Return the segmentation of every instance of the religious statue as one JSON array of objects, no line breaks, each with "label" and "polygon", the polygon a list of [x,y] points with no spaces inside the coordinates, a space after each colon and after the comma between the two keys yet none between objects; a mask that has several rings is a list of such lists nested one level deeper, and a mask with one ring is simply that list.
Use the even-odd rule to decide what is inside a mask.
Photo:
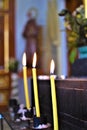
[{"label": "religious statue", "polygon": [[37,47],[38,49],[37,45],[38,47],[37,43],[38,45],[38,26],[36,22],[36,17],[32,15],[34,14],[32,12],[36,10],[30,10],[28,14],[29,19],[28,20],[26,24],[23,32],[23,36],[26,40],[26,45],[25,50],[27,57],[27,67],[30,68],[31,68],[32,64],[32,61],[34,52],[38,53]]}]

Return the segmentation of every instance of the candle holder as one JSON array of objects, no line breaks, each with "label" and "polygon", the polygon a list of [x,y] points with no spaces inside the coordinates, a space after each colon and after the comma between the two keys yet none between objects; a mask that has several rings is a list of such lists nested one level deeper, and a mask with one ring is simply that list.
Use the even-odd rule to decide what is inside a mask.
[{"label": "candle holder", "polygon": [[50,127],[51,129],[51,124],[49,123],[47,123],[47,117],[45,116],[38,117],[34,116],[33,118],[33,122],[31,128],[33,130],[40,130],[38,129],[45,130],[43,129],[48,130],[49,130]]}]

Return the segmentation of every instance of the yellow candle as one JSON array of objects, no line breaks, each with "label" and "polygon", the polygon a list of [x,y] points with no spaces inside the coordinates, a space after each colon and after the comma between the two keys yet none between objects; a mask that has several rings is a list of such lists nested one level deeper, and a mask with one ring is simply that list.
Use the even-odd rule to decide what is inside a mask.
[{"label": "yellow candle", "polygon": [[40,112],[39,103],[38,90],[37,83],[36,70],[36,53],[34,53],[33,60],[32,68],[33,80],[34,94],[35,105],[36,111],[36,116],[39,117],[40,117]]},{"label": "yellow candle", "polygon": [[57,101],[56,96],[55,83],[55,78],[53,74],[54,74],[54,69],[55,65],[53,59],[51,62],[50,71],[50,75],[51,73],[50,77],[51,89],[52,102],[53,112],[53,118],[54,130],[59,130],[58,122],[58,118],[57,107]]},{"label": "yellow candle", "polygon": [[23,56],[23,62],[22,60],[23,66],[23,71],[24,85],[24,89],[25,95],[26,105],[27,109],[28,109],[32,108],[30,106],[30,101],[29,97],[28,86],[27,77],[27,73],[26,60],[26,53],[24,53]]},{"label": "yellow candle", "polygon": [[87,0],[84,0],[85,12],[85,18],[87,18]]}]

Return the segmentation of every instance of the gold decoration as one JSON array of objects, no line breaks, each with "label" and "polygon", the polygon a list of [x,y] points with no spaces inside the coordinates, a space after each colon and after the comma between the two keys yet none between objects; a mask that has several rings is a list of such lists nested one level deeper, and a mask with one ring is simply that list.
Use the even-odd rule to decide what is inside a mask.
[{"label": "gold decoration", "polygon": [[9,9],[9,0],[3,0],[4,2],[4,9],[7,10]]},{"label": "gold decoration", "polygon": [[5,14],[4,19],[4,66],[6,71],[8,71],[9,57],[9,15],[7,14]]}]

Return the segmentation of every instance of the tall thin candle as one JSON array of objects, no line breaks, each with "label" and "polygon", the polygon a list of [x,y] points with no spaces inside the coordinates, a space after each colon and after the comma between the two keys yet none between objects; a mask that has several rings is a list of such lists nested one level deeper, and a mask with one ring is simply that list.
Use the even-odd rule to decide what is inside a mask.
[{"label": "tall thin candle", "polygon": [[26,60],[26,53],[24,53],[23,56],[23,62],[22,60],[23,68],[23,73],[24,83],[24,87],[25,95],[26,105],[27,109],[28,109],[32,108],[30,106],[30,100],[29,96],[28,87],[27,77],[27,73]]},{"label": "tall thin candle", "polygon": [[36,59],[37,61],[36,53],[34,53],[33,60],[32,68],[33,80],[34,94],[35,105],[36,111],[36,116],[39,117],[40,117],[40,113],[39,102],[38,91],[37,82],[36,69]]},{"label": "tall thin candle", "polygon": [[57,107],[57,101],[56,96],[55,83],[54,71],[55,65],[53,60],[51,61],[50,72],[50,76],[51,90],[52,101],[53,113],[53,120],[54,124],[53,122],[54,126],[54,130],[59,130],[58,122],[58,118]]}]

